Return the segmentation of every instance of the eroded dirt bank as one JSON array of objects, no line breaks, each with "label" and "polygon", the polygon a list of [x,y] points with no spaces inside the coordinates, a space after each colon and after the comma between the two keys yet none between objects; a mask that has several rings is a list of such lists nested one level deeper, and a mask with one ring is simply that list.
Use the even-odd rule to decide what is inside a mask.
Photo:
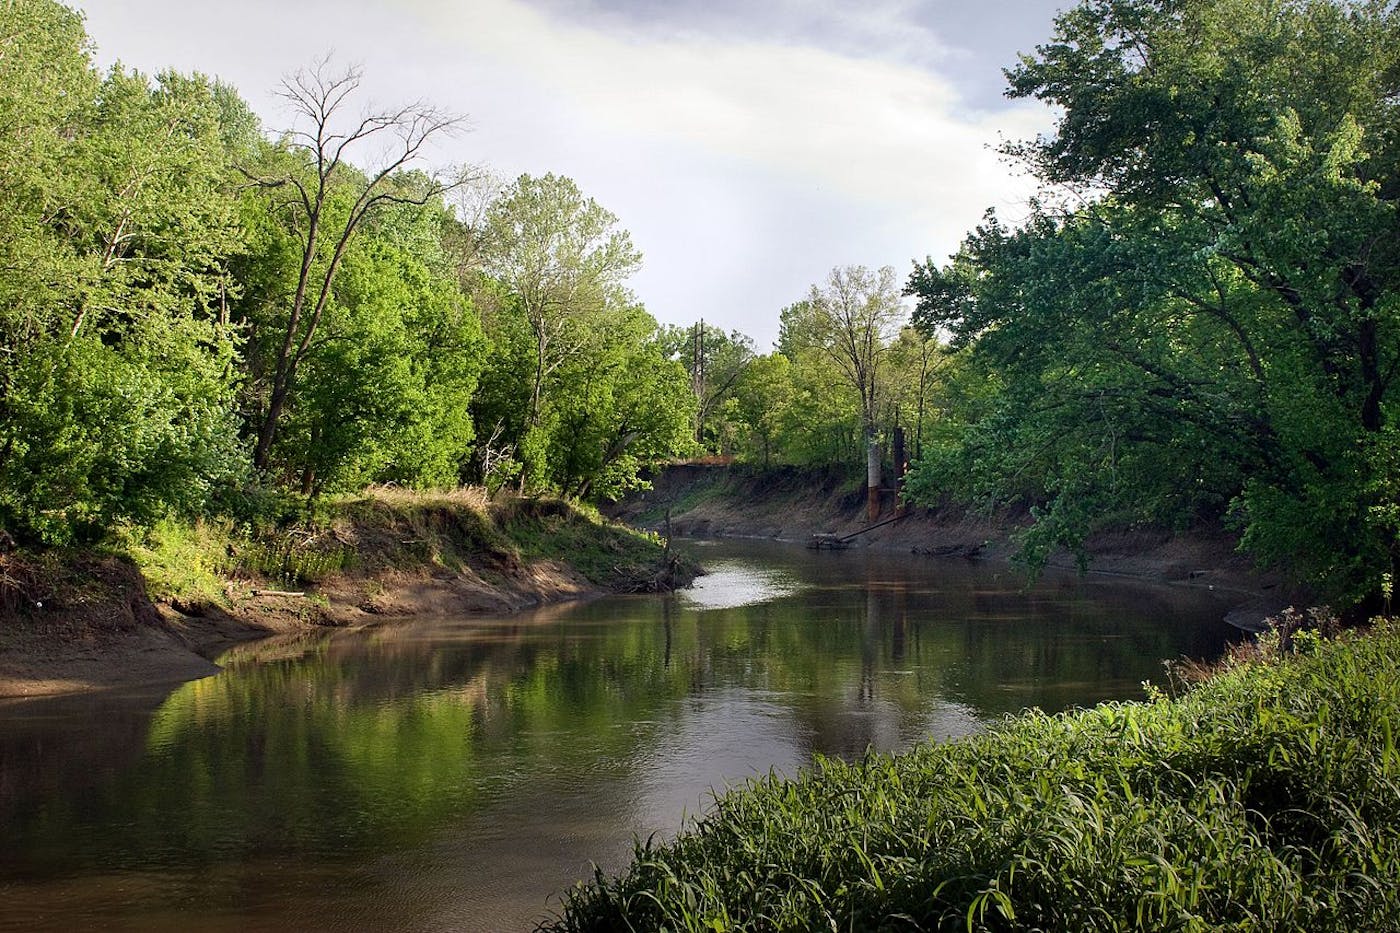
[{"label": "eroded dirt bank", "polygon": [[[850,535],[870,526],[864,492],[837,475],[793,468],[758,471],[719,465],[685,464],[672,466],[652,478],[653,489],[632,496],[607,510],[610,516],[642,528],[664,530],[669,516],[672,535],[697,537],[756,537],[805,542],[817,534]],[[1307,604],[1307,594],[1289,591],[1279,575],[1260,571],[1248,556],[1237,551],[1238,539],[1219,528],[1174,533],[1154,528],[1099,533],[1088,541],[1089,570],[1193,587],[1206,587],[1236,596],[1231,621],[1247,628],[1292,603]],[[850,538],[849,547],[910,551],[938,559],[1012,560],[1019,550],[1014,537],[1030,523],[1027,515],[982,514],[963,508],[938,509],[908,509],[903,518]],[[1049,565],[1077,569],[1076,556],[1063,550],[1050,556]],[[898,515],[893,495],[887,494],[880,522]]]},{"label": "eroded dirt bank", "polygon": [[525,501],[489,509],[452,501],[393,501],[381,496],[356,503],[310,537],[315,553],[334,554],[343,567],[308,581],[239,570],[228,575],[217,598],[192,600],[152,592],[138,567],[125,557],[88,552],[0,553],[0,697],[45,696],[140,684],[177,683],[218,672],[214,659],[231,646],[251,640],[309,632],[325,627],[361,628],[424,615],[501,614],[555,602],[684,585],[696,570],[650,541],[616,526],[594,522],[562,503]]}]

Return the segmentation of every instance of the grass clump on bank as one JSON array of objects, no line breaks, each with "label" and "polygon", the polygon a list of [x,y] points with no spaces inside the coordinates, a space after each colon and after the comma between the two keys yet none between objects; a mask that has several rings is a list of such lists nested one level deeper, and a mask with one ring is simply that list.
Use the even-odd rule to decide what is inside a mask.
[{"label": "grass clump on bank", "polygon": [[712,812],[669,843],[639,845],[629,869],[572,890],[551,930],[1013,930],[1400,929],[1400,750],[1400,628],[1386,623],[1370,637],[1312,647],[1312,654],[1232,669],[1178,699],[1104,706],[1059,716],[1031,713],[1010,719],[979,736],[849,763],[823,759],[795,780],[760,779],[718,798]]},{"label": "grass clump on bank", "polygon": [[371,575],[385,571],[442,568],[455,572],[469,569],[488,578],[507,578],[533,561],[550,560],[569,565],[596,587],[621,591],[668,588],[693,576],[694,569],[673,558],[657,538],[603,520],[594,510],[561,500],[522,498],[493,499],[477,487],[426,493],[378,486],[357,495],[318,501],[313,509],[285,511],[258,523],[204,520],[190,524],[165,520],[144,531],[127,531],[115,539],[111,548],[137,562],[152,597],[192,604],[224,604],[231,580],[256,582],[278,588],[302,588],[343,572]]},{"label": "grass clump on bank", "polygon": [[330,527],[317,517],[307,517],[284,523],[268,523],[256,527],[227,520],[201,519],[189,523],[165,519],[146,529],[124,529],[109,542],[108,551],[131,559],[140,570],[150,597],[190,605],[225,605],[233,581],[254,581],[267,586],[287,588],[313,584],[352,565],[353,551],[336,539]]},{"label": "grass clump on bank", "polygon": [[505,502],[497,509],[496,518],[504,532],[526,560],[564,560],[592,583],[619,592],[650,592],[673,589],[692,580],[698,570],[695,566],[672,552],[660,537],[604,520],[595,509],[555,500],[516,499]]}]

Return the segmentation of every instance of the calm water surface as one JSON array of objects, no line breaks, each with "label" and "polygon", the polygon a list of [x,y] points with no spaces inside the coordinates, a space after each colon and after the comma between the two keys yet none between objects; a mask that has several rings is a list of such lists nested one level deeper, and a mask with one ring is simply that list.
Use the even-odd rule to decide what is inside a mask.
[{"label": "calm water surface", "polygon": [[698,546],[711,574],[690,591],[672,596],[616,598],[501,618],[460,617],[247,645],[224,658],[225,673],[163,693],[132,693],[0,704],[0,929],[273,930],[525,930],[560,904],[556,894],[598,864],[613,870],[624,864],[634,836],[667,835],[706,806],[710,791],[774,769],[791,774],[818,753],[846,757],[965,734],[1029,705],[1051,710],[1139,696],[1142,679],[1161,679],[1163,658],[1218,655],[1229,632],[1212,594],[1090,578],[1052,577],[1027,590],[1015,569],[855,551],[815,553],[787,545],[729,543]]}]

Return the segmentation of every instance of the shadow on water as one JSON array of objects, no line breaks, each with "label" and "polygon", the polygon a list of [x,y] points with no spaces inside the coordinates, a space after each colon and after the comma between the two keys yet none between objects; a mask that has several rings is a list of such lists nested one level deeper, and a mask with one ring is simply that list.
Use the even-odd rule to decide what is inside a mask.
[{"label": "shadow on water", "polygon": [[965,734],[1029,705],[1055,710],[1107,699],[1135,698],[1167,657],[1217,655],[1228,631],[1210,594],[1056,576],[1027,589],[1016,571],[859,552],[819,553],[768,544],[725,543],[701,549],[713,573],[689,594],[611,599],[502,618],[437,619],[359,632],[245,646],[225,657],[226,673],[185,685],[163,700],[148,695],[88,697],[0,707],[0,892],[3,928],[276,929],[522,928],[551,907],[550,895],[589,873],[590,862],[620,866],[635,834],[669,833],[704,806],[709,789],[775,770],[790,773],[817,754],[851,756]]}]

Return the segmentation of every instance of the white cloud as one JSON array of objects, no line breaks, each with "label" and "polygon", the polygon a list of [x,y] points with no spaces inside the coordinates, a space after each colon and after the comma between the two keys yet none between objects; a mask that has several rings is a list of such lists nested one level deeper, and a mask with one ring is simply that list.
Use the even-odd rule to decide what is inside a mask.
[{"label": "white cloud", "polygon": [[[603,29],[551,15],[520,0],[435,0],[281,3],[268,0],[191,4],[169,0],[89,0],[90,28],[110,59],[117,55],[147,70],[167,64],[217,73],[237,84],[273,127],[283,123],[268,94],[280,76],[333,47],[340,59],[365,64],[367,93],[382,102],[421,98],[470,114],[474,130],[440,153],[444,161],[487,161],[504,174],[553,171],[572,176],[631,230],[647,261],[635,288],[656,316],[679,323],[700,317],[745,329],[765,344],[776,334],[778,311],[837,264],[902,265],[915,256],[947,254],[989,205],[1018,205],[1028,192],[991,149],[1000,136],[1022,138],[1049,124],[1045,110],[1026,103],[980,114],[967,109],[952,80],[927,69],[943,52],[928,32],[910,24],[902,0],[888,0],[853,16],[849,6],[827,1],[823,16],[850,41],[821,44]],[[918,48],[931,51],[914,65]]]},{"label": "white cloud", "polygon": [[418,0],[425,15],[484,57],[565,99],[602,130],[685,144],[699,154],[743,160],[755,168],[806,176],[831,192],[888,202],[960,199],[1004,178],[1005,169],[988,147],[1000,128],[1018,136],[1044,123],[1042,109],[1024,105],[992,115],[958,116],[959,100],[951,82],[913,66],[870,58],[856,58],[816,48],[697,39],[638,41],[552,20],[517,0],[477,0],[469,15],[445,0]]}]

